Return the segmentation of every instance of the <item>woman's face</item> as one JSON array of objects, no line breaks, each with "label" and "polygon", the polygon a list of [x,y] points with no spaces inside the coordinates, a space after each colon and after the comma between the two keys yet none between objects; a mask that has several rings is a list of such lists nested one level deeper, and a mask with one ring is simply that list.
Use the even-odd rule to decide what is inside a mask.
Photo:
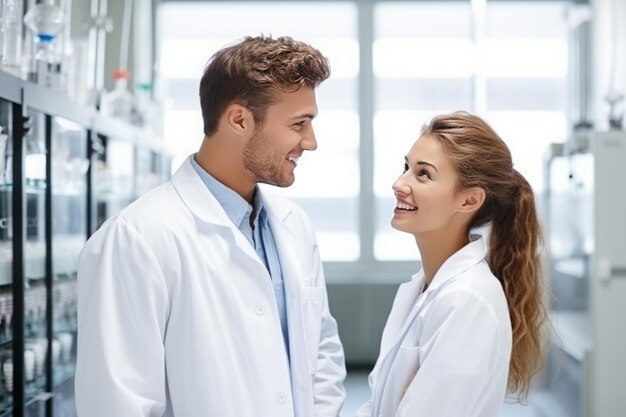
[{"label": "woman's face", "polygon": [[391,224],[396,229],[416,235],[421,235],[441,231],[445,232],[449,229],[461,203],[462,196],[456,192],[457,174],[448,156],[444,153],[440,141],[432,135],[424,135],[417,140],[405,158],[404,171],[392,186],[396,199],[396,206]]}]

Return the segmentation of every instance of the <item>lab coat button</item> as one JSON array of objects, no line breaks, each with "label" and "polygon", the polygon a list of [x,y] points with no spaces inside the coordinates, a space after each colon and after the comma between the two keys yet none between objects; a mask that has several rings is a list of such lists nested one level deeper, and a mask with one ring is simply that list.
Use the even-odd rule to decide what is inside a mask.
[{"label": "lab coat button", "polygon": [[281,392],[279,392],[276,396],[276,400],[279,404],[283,404],[285,403],[287,398],[285,394]]},{"label": "lab coat button", "polygon": [[257,305],[255,308],[255,313],[260,316],[263,315],[265,310],[263,306],[261,305]]}]

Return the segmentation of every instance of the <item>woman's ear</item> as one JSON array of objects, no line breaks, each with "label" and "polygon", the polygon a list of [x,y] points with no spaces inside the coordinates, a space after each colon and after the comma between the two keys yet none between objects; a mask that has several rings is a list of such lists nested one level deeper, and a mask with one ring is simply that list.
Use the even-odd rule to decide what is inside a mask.
[{"label": "woman's ear", "polygon": [[226,109],[223,114],[224,121],[227,128],[234,133],[238,135],[244,136],[252,134],[254,131],[254,118],[251,112],[247,108],[240,104],[232,103]]},{"label": "woman's ear", "polygon": [[459,212],[471,213],[477,211],[481,207],[485,200],[486,196],[485,190],[479,187],[474,187],[467,190],[465,190],[461,193],[462,197],[460,209]]}]

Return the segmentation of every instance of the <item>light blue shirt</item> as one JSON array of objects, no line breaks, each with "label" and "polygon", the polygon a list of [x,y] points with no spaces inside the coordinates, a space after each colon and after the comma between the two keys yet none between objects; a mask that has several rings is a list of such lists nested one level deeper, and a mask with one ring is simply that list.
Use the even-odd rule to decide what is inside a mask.
[{"label": "light blue shirt", "polygon": [[255,200],[254,204],[257,209],[253,222],[253,228],[250,223],[250,218],[254,208],[243,197],[214,178],[197,163],[194,155],[191,159],[192,165],[204,183],[223,208],[229,218],[250,243],[266,267],[272,281],[286,352],[289,360],[289,346],[285,291],[281,266],[274,238],[269,224],[267,211],[262,204],[258,187],[255,193]]}]

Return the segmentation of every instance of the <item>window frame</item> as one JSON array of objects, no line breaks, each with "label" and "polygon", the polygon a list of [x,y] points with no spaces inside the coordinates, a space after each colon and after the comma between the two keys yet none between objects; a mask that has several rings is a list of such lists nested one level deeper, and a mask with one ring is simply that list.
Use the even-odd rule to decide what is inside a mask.
[{"label": "window frame", "polygon": [[[358,214],[359,258],[353,261],[323,261],[327,282],[334,283],[398,283],[407,281],[422,266],[420,261],[377,260],[374,251],[376,227],[376,197],[374,187],[374,126],[376,78],[374,72],[373,52],[375,23],[374,9],[377,4],[406,2],[411,3],[461,1],[459,0],[344,0],[354,4],[357,11],[357,39],[359,46],[359,73],[357,77],[359,126],[360,136],[358,155],[359,161],[359,177]],[[486,75],[479,72],[472,75],[473,88],[472,107],[469,111],[484,114],[486,107]],[[472,25],[485,24],[485,9],[487,0],[468,0],[472,5]],[[581,0],[489,0],[489,2],[558,3],[568,3],[585,4],[589,1]],[[186,3],[201,2],[221,3],[225,0],[162,0],[161,3]],[[472,34],[473,41],[484,42],[484,26]],[[291,0],[234,0],[230,2],[286,2]],[[310,0],[311,3],[329,3],[333,0]]]}]

